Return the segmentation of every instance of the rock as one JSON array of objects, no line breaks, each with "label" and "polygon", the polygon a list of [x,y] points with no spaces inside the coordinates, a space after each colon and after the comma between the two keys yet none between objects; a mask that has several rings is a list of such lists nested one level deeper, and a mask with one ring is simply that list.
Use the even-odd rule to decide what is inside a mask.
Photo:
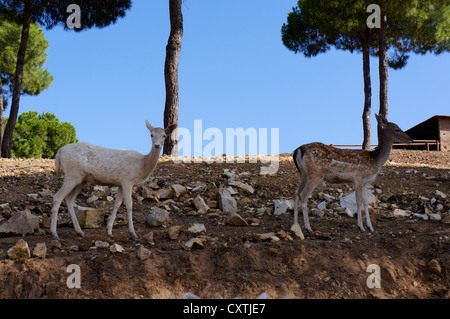
[{"label": "rock", "polygon": [[226,224],[233,226],[238,226],[236,227],[244,226],[248,226],[248,224],[240,215],[236,213],[232,213],[228,219],[226,220]]},{"label": "rock", "polygon": [[407,217],[411,215],[412,213],[409,211],[404,210],[400,209],[399,210],[398,208],[393,211],[393,215],[397,217]]},{"label": "rock", "polygon": [[101,227],[104,223],[105,211],[104,209],[98,209],[94,208],[77,206],[75,210],[75,213],[80,225],[80,227],[84,228],[93,229]]},{"label": "rock", "polygon": [[197,234],[202,232],[206,232],[206,228],[205,228],[204,224],[195,224],[189,228],[188,229],[187,231],[193,233],[193,234]]},{"label": "rock", "polygon": [[173,198],[174,194],[174,192],[172,188],[163,188],[158,190],[158,194],[160,199],[169,199]]},{"label": "rock", "polygon": [[91,194],[92,196],[96,196],[98,198],[105,198],[110,195],[110,188],[107,186],[105,186],[95,185]]},{"label": "rock", "polygon": [[228,185],[233,186],[235,186],[241,189],[250,194],[253,194],[254,192],[254,191],[253,187],[249,185],[239,181],[238,181],[233,180],[228,182]]},{"label": "rock", "polygon": [[436,221],[440,221],[441,219],[441,215],[432,213],[430,214],[429,215],[430,220]]},{"label": "rock", "polygon": [[[347,208],[356,213],[357,211],[357,207],[356,203],[355,192],[353,192],[348,195],[341,198],[340,201],[340,206],[344,208]],[[378,202],[378,200],[375,195],[374,195],[372,190],[368,189],[366,190],[365,190],[368,201],[368,205],[373,204]],[[363,207],[360,208],[363,209]]]},{"label": "rock", "polygon": [[436,211],[441,211],[445,208],[444,207],[443,205],[439,203],[439,204],[436,205]]},{"label": "rock", "polygon": [[441,220],[442,223],[446,224],[450,224],[450,214],[446,214],[446,216],[444,216]]},{"label": "rock", "polygon": [[413,213],[412,215],[418,218],[421,218],[423,220],[428,220],[429,218],[430,217],[426,214]]},{"label": "rock", "polygon": [[346,207],[342,210],[342,214],[345,215],[346,215],[352,218],[356,217],[356,215],[357,215],[355,211],[350,210],[350,209]]},{"label": "rock", "polygon": [[327,209],[326,204],[328,203],[325,201],[320,202],[317,206],[317,209],[321,211],[326,211]]},{"label": "rock", "polygon": [[273,201],[274,205],[274,215],[281,215],[286,213],[288,209],[289,210],[293,210],[293,206],[294,206],[293,200],[275,200]]},{"label": "rock", "polygon": [[42,258],[42,259],[46,257],[47,248],[45,243],[37,243],[32,253],[33,257]]},{"label": "rock", "polygon": [[0,204],[0,212],[7,213],[11,213],[12,211],[10,207],[9,203],[3,203],[5,204]]},{"label": "rock", "polygon": [[31,194],[27,194],[27,197],[34,199],[37,199],[39,195],[34,193],[29,193]]},{"label": "rock", "polygon": [[182,185],[178,184],[175,184],[171,185],[171,187],[172,191],[173,190],[175,197],[178,197],[187,193],[187,188]]},{"label": "rock", "polygon": [[142,236],[143,241],[146,243],[151,245],[154,244],[154,235],[153,231],[151,231]]},{"label": "rock", "polygon": [[325,193],[324,192],[323,197],[327,202],[331,202],[336,200],[336,198],[335,197]]},{"label": "rock", "polygon": [[294,235],[302,240],[304,239],[304,234],[302,232],[301,228],[299,224],[294,224],[293,226],[292,224],[291,231]]},{"label": "rock", "polygon": [[31,234],[39,230],[39,218],[31,213],[30,211],[25,211],[21,212],[17,212],[12,215],[9,220],[4,223],[0,226],[0,234],[7,234],[20,235]]},{"label": "rock", "polygon": [[199,195],[197,195],[194,200],[193,202],[198,212],[198,213],[203,214],[207,213],[210,208],[205,202],[203,198]]},{"label": "rock", "polygon": [[220,187],[218,191],[219,193],[219,206],[221,210],[225,213],[237,213],[238,209],[237,208],[237,204],[236,200],[232,197],[228,189],[224,188],[225,187]]},{"label": "rock", "polygon": [[184,247],[189,250],[196,249],[203,249],[204,247],[204,241],[206,240],[199,238],[193,238],[191,239],[185,243]]},{"label": "rock", "polygon": [[14,246],[10,248],[7,252],[9,258],[14,260],[19,259],[23,259],[30,258],[30,250],[28,244],[25,240],[21,239],[19,239]]},{"label": "rock", "polygon": [[137,258],[141,260],[142,261],[149,259],[151,255],[151,251],[143,246],[144,245],[139,245],[137,254]]},{"label": "rock", "polygon": [[198,181],[195,183],[195,187],[190,191],[193,192],[200,192],[206,189],[207,187],[207,185],[203,182]]},{"label": "rock", "polygon": [[154,208],[148,215],[146,219],[147,223],[151,226],[157,227],[162,226],[166,226],[168,225],[170,221],[169,216],[169,212],[164,209],[158,208]]},{"label": "rock", "polygon": [[439,196],[443,199],[447,198],[447,195],[442,192],[438,190],[437,191],[436,189],[435,194]]},{"label": "rock", "polygon": [[182,227],[183,226],[171,226],[168,231],[168,235],[171,240],[175,240],[178,239],[180,231],[181,231]]},{"label": "rock", "polygon": [[115,242],[112,246],[111,244],[110,251],[113,253],[123,253],[124,249],[122,246],[116,243]]},{"label": "rock", "polygon": [[431,259],[427,264],[427,270],[433,273],[438,275],[441,274],[442,270],[442,269],[439,262],[435,259]]},{"label": "rock", "polygon": [[95,248],[100,249],[108,249],[110,247],[109,243],[104,241],[98,240],[96,240],[94,244]]},{"label": "rock", "polygon": [[254,240],[270,241],[269,240],[276,242],[280,240],[273,231],[268,233],[257,233],[252,236]]},{"label": "rock", "polygon": [[86,201],[88,203],[92,203],[98,200],[99,198],[97,196],[93,195],[94,196],[90,196]]},{"label": "rock", "polygon": [[158,192],[150,188],[143,186],[142,189],[142,196],[146,199],[152,200],[156,202],[159,202],[160,196]]}]

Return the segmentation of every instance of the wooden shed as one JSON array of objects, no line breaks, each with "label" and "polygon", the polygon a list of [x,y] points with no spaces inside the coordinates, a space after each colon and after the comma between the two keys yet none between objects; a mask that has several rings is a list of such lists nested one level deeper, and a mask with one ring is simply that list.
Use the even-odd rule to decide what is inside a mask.
[{"label": "wooden shed", "polygon": [[426,149],[433,149],[443,151],[450,151],[450,116],[440,115],[436,115],[432,117],[421,123],[420,123],[405,132],[414,140],[415,144],[420,145],[424,145]]}]

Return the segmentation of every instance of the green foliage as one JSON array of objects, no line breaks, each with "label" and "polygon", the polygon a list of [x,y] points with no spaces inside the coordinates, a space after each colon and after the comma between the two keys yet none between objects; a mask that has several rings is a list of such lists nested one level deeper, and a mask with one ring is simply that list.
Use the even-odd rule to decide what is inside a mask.
[{"label": "green foliage", "polygon": [[[49,87],[53,80],[52,75],[42,66],[46,63],[47,57],[46,49],[47,51],[49,44],[45,38],[42,30],[38,24],[34,23],[30,25],[28,45],[25,57],[21,94],[37,95]],[[0,21],[0,75],[2,78],[2,84],[8,89],[7,92],[12,93],[17,60],[17,53],[19,49],[22,27],[15,23],[2,18]]]},{"label": "green foliage", "polygon": [[387,16],[387,41],[389,52],[389,67],[400,68],[406,64],[409,52],[420,53],[432,52],[438,54],[450,50],[450,0],[410,0],[394,1],[360,0],[299,0],[298,5],[288,14],[287,23],[282,25],[282,41],[285,46],[296,53],[303,53],[307,58],[325,52],[333,45],[336,49],[361,52],[363,42],[370,44],[370,54],[378,55],[379,35],[378,28],[371,29],[366,26],[366,19],[371,14],[366,12],[367,5],[378,3]]},{"label": "green foliage", "polygon": [[59,121],[54,114],[46,112],[40,115],[36,112],[30,111],[20,115],[16,124],[12,141],[11,151],[12,157],[21,158],[30,158],[35,157],[50,158],[54,158],[58,149],[67,144],[79,142],[77,141],[75,129],[70,123]]}]

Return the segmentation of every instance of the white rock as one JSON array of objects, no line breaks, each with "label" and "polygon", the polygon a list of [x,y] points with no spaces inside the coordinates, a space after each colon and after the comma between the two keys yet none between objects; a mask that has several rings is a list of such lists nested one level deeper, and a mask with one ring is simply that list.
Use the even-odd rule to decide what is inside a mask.
[{"label": "white rock", "polygon": [[317,210],[318,209],[322,211],[324,211],[328,208],[326,206],[327,202],[326,201],[322,201],[324,202],[320,202],[317,206]]},{"label": "white rock", "polygon": [[304,238],[304,234],[302,232],[301,228],[299,224],[293,224],[291,228],[291,232],[297,237],[299,237],[302,241]]},{"label": "white rock", "polygon": [[253,194],[254,192],[254,191],[253,187],[249,185],[239,181],[238,181],[233,180],[228,182],[228,185],[233,186],[235,186],[243,190],[248,193]]},{"label": "white rock", "polygon": [[94,244],[96,248],[100,248],[107,249],[110,247],[109,243],[104,241],[98,240],[96,240]]},{"label": "white rock", "polygon": [[444,199],[447,198],[447,195],[442,192],[438,190],[436,190],[435,193],[437,195]]},{"label": "white rock", "polygon": [[[353,192],[348,195],[341,198],[340,201],[340,206],[346,208],[347,208],[356,213],[357,209],[355,194],[355,192]],[[369,205],[378,202],[378,200],[375,195],[374,195],[372,190],[368,189],[369,190],[365,190]],[[363,207],[360,208],[363,209]]]},{"label": "white rock", "polygon": [[219,208],[225,213],[237,213],[238,209],[237,208],[237,204],[236,200],[232,197],[228,189],[224,188],[225,187],[220,187],[218,191],[219,193]]},{"label": "white rock", "polygon": [[336,198],[335,197],[325,193],[324,192],[323,197],[327,202],[330,202],[336,200]]},{"label": "white rock", "polygon": [[191,239],[185,243],[185,248],[189,250],[194,249],[203,249],[204,247],[204,241],[206,240],[199,238],[193,238]]},{"label": "white rock", "polygon": [[275,200],[273,201],[274,205],[274,215],[281,215],[286,213],[288,209],[289,210],[293,210],[294,203],[293,200]]},{"label": "white rock", "polygon": [[124,249],[123,247],[116,243],[115,242],[112,246],[111,244],[110,251],[113,253],[123,253]]},{"label": "white rock", "polygon": [[428,220],[429,218],[430,217],[426,214],[413,213],[412,215],[418,218],[420,218],[424,220]]},{"label": "white rock", "polygon": [[85,201],[88,203],[92,203],[98,200],[100,198],[94,195],[92,196],[91,196]]},{"label": "white rock", "polygon": [[411,215],[411,212],[404,210],[400,209],[396,208],[398,209],[395,209],[393,213],[395,215],[393,216],[403,217],[407,217]]},{"label": "white rock", "polygon": [[441,215],[432,213],[433,214],[429,214],[430,221],[431,220],[436,221],[440,221],[441,219]]},{"label": "white rock", "polygon": [[200,233],[202,232],[206,232],[206,226],[205,228],[204,224],[196,224],[192,225],[189,229],[188,227],[188,231],[194,234]]},{"label": "white rock", "polygon": [[443,205],[439,203],[439,204],[436,205],[436,209],[437,211],[441,211],[445,208],[444,207]]}]

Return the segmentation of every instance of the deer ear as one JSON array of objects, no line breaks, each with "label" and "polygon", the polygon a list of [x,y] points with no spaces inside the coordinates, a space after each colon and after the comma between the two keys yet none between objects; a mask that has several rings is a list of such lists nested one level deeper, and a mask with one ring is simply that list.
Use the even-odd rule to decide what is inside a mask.
[{"label": "deer ear", "polygon": [[150,131],[154,129],[154,127],[147,121],[149,120],[144,121],[146,122],[146,126]]},{"label": "deer ear", "polygon": [[375,116],[379,125],[384,128],[388,123],[387,119],[382,115],[375,114]]},{"label": "deer ear", "polygon": [[168,126],[165,131],[167,135],[168,134],[169,135],[170,134],[177,128],[177,124],[172,124]]}]

